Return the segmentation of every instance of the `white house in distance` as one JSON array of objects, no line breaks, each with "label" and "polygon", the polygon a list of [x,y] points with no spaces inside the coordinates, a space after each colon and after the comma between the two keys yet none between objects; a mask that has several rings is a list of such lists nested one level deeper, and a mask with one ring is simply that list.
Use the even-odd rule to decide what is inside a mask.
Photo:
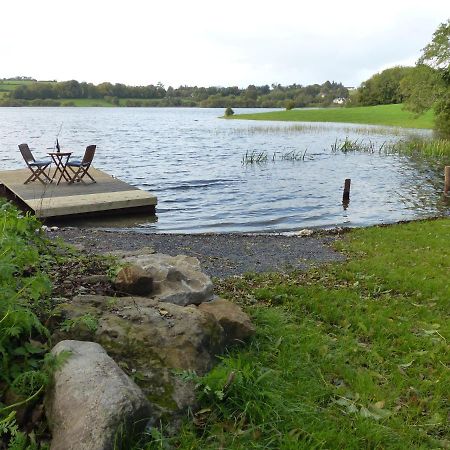
[{"label": "white house in distance", "polygon": [[345,103],[346,101],[346,99],[342,97],[338,97],[338,98],[333,99],[333,104],[336,104],[341,105]]}]

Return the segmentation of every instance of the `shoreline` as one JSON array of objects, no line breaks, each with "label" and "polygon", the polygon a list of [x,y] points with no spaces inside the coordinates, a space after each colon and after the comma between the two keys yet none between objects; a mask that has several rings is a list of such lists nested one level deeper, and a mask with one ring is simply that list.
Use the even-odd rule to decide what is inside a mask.
[{"label": "shoreline", "polygon": [[149,247],[158,253],[164,253],[174,256],[182,254],[198,258],[204,272],[213,277],[223,278],[241,275],[248,272],[276,272],[288,270],[305,269],[314,265],[345,260],[345,256],[333,249],[332,245],[338,238],[342,231],[326,234],[317,232],[309,236],[294,235],[290,236],[274,234],[145,234],[133,231],[90,229],[67,227],[48,232],[48,237],[52,239],[60,238],[67,243],[88,253],[99,254],[127,251],[136,251],[145,247]]},{"label": "shoreline", "polygon": [[[64,242],[90,254],[98,254],[137,251],[148,246],[158,253],[164,253],[174,256],[182,254],[198,258],[203,271],[212,277],[223,278],[242,275],[246,273],[279,272],[297,270],[305,270],[316,265],[346,261],[346,256],[333,248],[333,244],[345,234],[358,229],[385,228],[419,222],[428,222],[443,219],[449,219],[449,216],[436,216],[428,218],[405,220],[393,223],[381,224],[358,228],[340,227],[329,229],[302,230],[291,233],[200,233],[196,234],[166,233],[146,233],[130,230],[120,229],[116,230],[108,229],[71,227],[62,227],[52,230],[49,226],[47,235],[51,239],[61,238]],[[311,233],[303,234],[304,230]]]}]

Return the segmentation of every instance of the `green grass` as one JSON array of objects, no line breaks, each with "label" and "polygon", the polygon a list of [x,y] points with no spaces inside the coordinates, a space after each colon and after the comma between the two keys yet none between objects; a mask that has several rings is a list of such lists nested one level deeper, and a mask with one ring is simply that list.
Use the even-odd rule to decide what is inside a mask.
[{"label": "green grass", "polygon": [[380,106],[345,108],[309,109],[298,109],[287,111],[280,111],[249,114],[240,114],[229,117],[231,119],[282,121],[321,122],[336,122],[362,124],[383,125],[408,128],[422,128],[429,129],[433,128],[433,113],[431,110],[421,116],[417,117],[413,114],[402,109],[402,105],[378,105]]},{"label": "green grass", "polygon": [[[17,88],[18,86],[23,85],[27,85],[36,83],[40,83],[40,81],[23,80],[13,81],[4,81],[0,80],[0,92],[6,92],[11,91]],[[53,83],[50,81],[46,82],[44,83]]]},{"label": "green grass", "polygon": [[226,280],[220,284],[221,293],[246,306],[257,327],[257,335],[246,348],[232,352],[204,378],[197,380],[202,409],[177,437],[170,439],[158,438],[144,448],[163,448],[164,443],[174,444],[181,449],[382,449],[449,448],[450,432],[448,421],[450,383],[449,366],[449,348],[450,256],[448,248],[450,219],[443,219],[352,231],[338,246],[350,256],[348,262],[302,273],[262,275]]},{"label": "green grass", "polygon": [[88,99],[80,98],[78,99],[59,99],[57,100],[61,102],[61,106],[62,105],[66,104],[79,107],[110,107],[115,106],[103,99]]}]

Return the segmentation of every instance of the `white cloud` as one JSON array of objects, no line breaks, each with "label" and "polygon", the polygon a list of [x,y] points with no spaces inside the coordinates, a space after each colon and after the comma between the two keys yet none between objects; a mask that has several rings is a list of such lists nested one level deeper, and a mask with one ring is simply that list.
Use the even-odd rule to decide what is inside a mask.
[{"label": "white cloud", "polygon": [[438,25],[448,18],[448,2],[435,0],[424,1],[410,0],[368,2],[351,0],[343,1],[300,2],[292,0],[256,1],[229,0],[225,2],[168,0],[158,3],[143,0],[113,1],[86,1],[25,0],[2,4],[2,24],[0,38],[2,59],[0,76],[28,75],[43,79],[75,79],[95,82],[108,81],[132,84],[147,84],[161,81],[166,85],[228,85],[269,84],[273,82],[307,84],[329,80],[341,81],[347,85],[356,85],[379,70],[394,65],[414,62]]}]

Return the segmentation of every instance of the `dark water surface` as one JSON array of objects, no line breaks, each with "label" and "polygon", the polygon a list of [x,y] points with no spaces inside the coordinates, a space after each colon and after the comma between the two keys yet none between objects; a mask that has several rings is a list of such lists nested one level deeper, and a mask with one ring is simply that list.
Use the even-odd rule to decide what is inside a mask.
[{"label": "dark water surface", "polygon": [[[97,144],[94,166],[158,196],[157,223],[143,220],[130,222],[143,232],[244,232],[287,231],[315,227],[360,226],[447,214],[449,209],[442,199],[442,171],[438,164],[403,157],[361,153],[333,153],[330,146],[337,140],[347,137],[374,143],[379,146],[384,142],[397,140],[417,131],[344,124],[301,124],[228,120],[217,119],[223,113],[223,109],[173,108],[0,108],[0,170],[24,167],[17,145],[26,141],[38,156],[44,156],[46,147],[52,147],[59,128],[63,124],[59,139],[61,146],[81,156],[87,144]],[[254,152],[267,152],[269,159],[265,164],[242,164],[243,154]],[[352,178],[351,202],[347,210],[341,205],[344,178]],[[281,155],[290,151],[305,152],[305,160],[295,161],[281,160]],[[270,159],[276,151],[275,163]]]}]

